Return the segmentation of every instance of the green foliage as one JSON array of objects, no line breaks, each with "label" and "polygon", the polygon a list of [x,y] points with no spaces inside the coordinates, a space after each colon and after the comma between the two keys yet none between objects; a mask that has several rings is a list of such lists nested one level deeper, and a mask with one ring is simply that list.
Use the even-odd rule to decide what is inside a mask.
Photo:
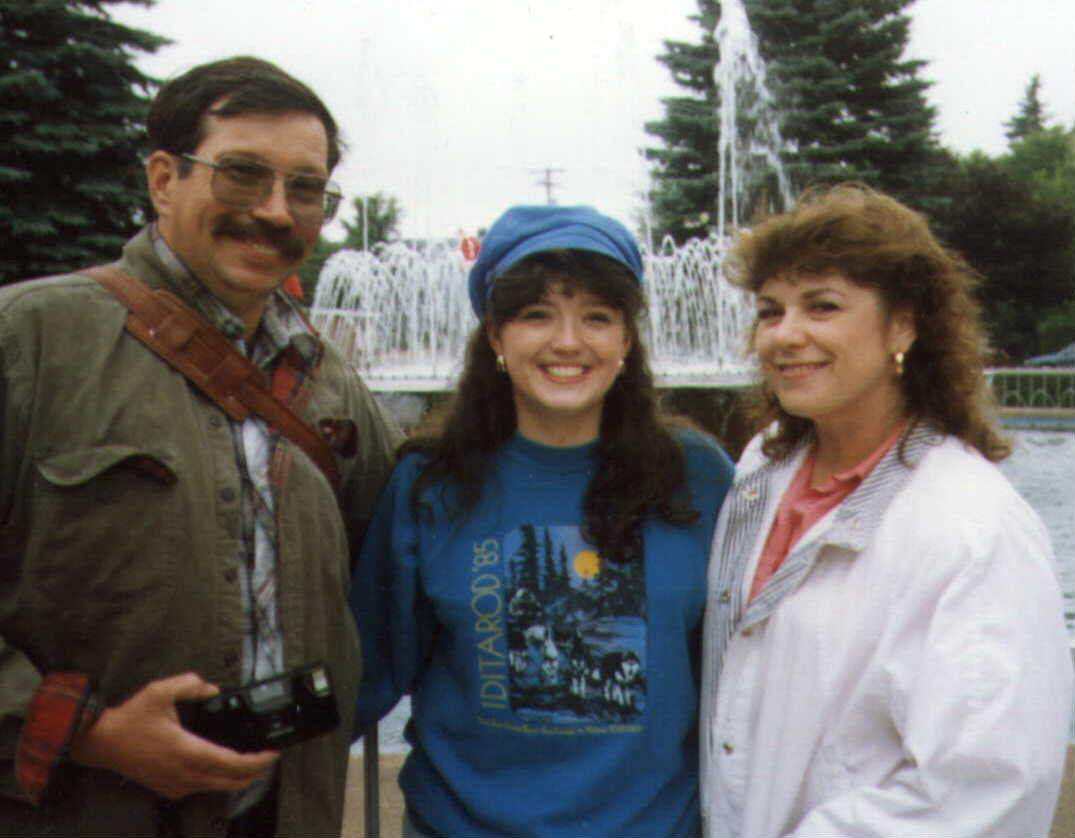
[{"label": "green foliage", "polygon": [[[780,127],[789,150],[783,155],[794,188],[846,180],[860,180],[904,200],[916,194],[919,207],[928,210],[936,198],[943,160],[933,133],[934,112],[923,96],[929,84],[917,77],[925,62],[901,59],[909,37],[909,18],[902,12],[913,0],[745,0],[749,18],[767,66],[769,85],[779,112]],[[697,222],[715,213],[719,98],[711,73],[720,51],[711,34],[721,13],[719,0],[698,0],[700,14],[691,18],[703,30],[700,45],[670,42],[658,60],[669,68],[675,81],[693,95],[689,98],[665,100],[665,119],[647,124],[645,129],[662,143],[646,151],[656,184],[651,197],[656,229],[679,240],[699,233]]]},{"label": "green foliage", "polygon": [[[983,278],[979,292],[992,345],[1015,362],[1071,343],[1075,305],[1075,129],[1048,128],[1037,75],[1031,80],[1016,114],[1006,124],[1011,153],[995,159],[977,152],[963,158],[939,148],[933,129],[934,112],[924,98],[929,83],[919,77],[925,62],[902,59],[909,35],[908,0],[744,0],[759,45],[789,151],[783,156],[795,189],[842,180],[861,180],[924,212],[945,243],[962,253]],[[697,0],[698,43],[668,42],[659,58],[686,95],[664,100],[665,117],[644,127],[659,143],[645,152],[655,178],[650,200],[656,237],[670,234],[678,243],[713,229],[716,216],[720,97],[711,74],[720,55],[712,34],[721,14],[721,0]]]},{"label": "green foliage", "polygon": [[310,255],[299,270],[298,275],[304,296],[303,300],[308,306],[313,303],[317,282],[321,271],[327,259],[341,248],[341,244],[321,236]]},{"label": "green foliage", "polygon": [[1044,128],[1013,143],[1010,155],[1006,157],[1006,168],[1014,179],[1029,186],[1040,199],[1056,206],[1071,205],[1075,180],[1075,129],[1067,131],[1057,126]]},{"label": "green foliage", "polygon": [[1054,352],[1067,346],[1075,341],[1075,298],[1045,313],[1037,327],[1039,354],[1044,354]]},{"label": "green foliage", "polygon": [[921,193],[924,182],[934,177],[938,151],[933,131],[934,109],[926,104],[927,82],[917,77],[926,62],[901,59],[909,38],[910,18],[903,12],[912,0],[844,0],[825,2],[814,0],[756,0],[748,3],[752,22],[759,32],[761,53],[767,62],[776,100],[780,109],[782,131],[794,150],[787,159],[789,173],[797,187],[848,180],[860,180],[900,199]]},{"label": "green foliage", "polygon": [[1005,123],[1007,139],[1013,143],[1044,130],[1047,119],[1044,107],[1040,99],[1040,90],[1041,82],[1040,75],[1035,74],[1027,86],[1023,99],[1020,104],[1018,113]]},{"label": "green foliage", "polygon": [[644,154],[651,163],[656,186],[649,195],[657,236],[671,235],[678,243],[694,236],[704,236],[708,227],[715,223],[715,211],[718,193],[718,115],[719,95],[713,80],[713,69],[720,54],[712,34],[717,21],[717,7],[714,3],[699,2],[700,14],[689,18],[701,28],[701,44],[664,41],[665,52],[656,59],[668,68],[675,82],[687,91],[689,95],[664,99],[665,119],[645,124],[645,131],[659,140],[660,146],[645,149]]},{"label": "green foliage", "polygon": [[402,212],[397,199],[384,193],[379,192],[368,196],[356,196],[352,201],[354,221],[340,220],[347,232],[342,247],[358,250],[367,249],[378,243],[391,241],[398,238],[399,228]]},{"label": "green foliage", "polygon": [[[1075,130],[1048,128],[1014,143],[1010,153],[993,159],[979,152],[955,160],[945,188],[952,198],[950,209],[938,217],[936,224],[947,244],[962,253],[983,278],[979,294],[992,345],[1007,354],[1014,363],[1071,343],[1072,323],[1070,315],[1075,297],[1075,163]],[[1062,319],[1067,316],[1067,340],[1063,340]]]},{"label": "green foliage", "polygon": [[[340,249],[360,250],[371,249],[376,245],[396,240],[399,235],[399,226],[403,213],[397,198],[380,192],[367,196],[356,196],[351,202],[352,220],[342,217],[340,219],[345,231],[343,242],[335,242],[324,237],[320,238],[314,250],[298,273],[307,303],[312,303],[318,278],[326,260]],[[367,212],[368,216],[364,226],[364,216]]]},{"label": "green foliage", "polygon": [[[169,41],[156,35],[111,21],[105,8],[120,0],[0,0],[0,284],[113,260],[126,240],[144,220],[147,208],[141,157],[146,152],[143,123],[153,82],[132,64],[133,52],[152,52]],[[132,0],[148,7],[153,0]]]}]

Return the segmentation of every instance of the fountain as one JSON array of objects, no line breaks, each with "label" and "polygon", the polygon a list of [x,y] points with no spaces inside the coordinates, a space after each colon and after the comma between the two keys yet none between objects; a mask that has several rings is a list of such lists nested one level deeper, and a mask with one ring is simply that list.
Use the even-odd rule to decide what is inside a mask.
[{"label": "fountain", "polygon": [[[417,247],[400,243],[375,246],[372,251],[341,251],[330,258],[322,269],[313,306],[313,318],[320,331],[353,361],[373,390],[421,392],[448,390],[460,371],[466,338],[477,322],[469,306],[465,279],[471,263],[464,259],[455,240],[447,240]],[[692,240],[677,248],[668,238],[656,253],[642,246],[650,317],[643,334],[659,384],[668,387],[735,387],[746,383],[751,370],[743,354],[744,336],[752,315],[752,304],[741,291],[728,285],[720,275],[723,244],[718,238]]]},{"label": "fountain", "polygon": [[[722,17],[715,30],[721,57],[713,76],[720,93],[720,124],[718,224],[708,237],[677,245],[669,238],[658,245],[642,243],[650,318],[643,331],[659,386],[668,389],[703,388],[710,390],[741,387],[751,378],[752,366],[744,351],[753,308],[746,294],[727,283],[721,272],[729,230],[746,219],[747,208],[762,195],[767,203],[790,205],[791,190],[778,155],[783,147],[756,42],[740,0],[724,0]],[[461,368],[466,337],[476,324],[467,299],[465,276],[470,266],[455,239],[414,245],[400,243],[378,244],[369,251],[341,251],[331,257],[321,271],[312,309],[317,327],[353,361],[373,390],[383,393],[432,392],[450,389]]]},{"label": "fountain", "polygon": [[[746,222],[752,202],[775,203],[778,210],[787,207],[793,202],[792,188],[780,157],[786,146],[780,132],[777,112],[766,83],[766,70],[757,45],[757,39],[750,26],[742,0],[724,0],[714,36],[719,48],[720,59],[714,69],[714,79],[719,95],[718,185],[719,183],[717,238],[723,240],[728,232],[727,220],[729,215],[733,226]],[[774,185],[777,194],[773,200],[768,194]]]},{"label": "fountain", "polygon": [[415,246],[402,243],[378,244],[370,251],[339,251],[327,260],[320,274],[312,309],[312,319],[323,334],[350,358],[373,390],[423,392],[449,390],[460,369],[466,337],[477,323],[466,294],[466,271],[470,268],[453,239]]}]

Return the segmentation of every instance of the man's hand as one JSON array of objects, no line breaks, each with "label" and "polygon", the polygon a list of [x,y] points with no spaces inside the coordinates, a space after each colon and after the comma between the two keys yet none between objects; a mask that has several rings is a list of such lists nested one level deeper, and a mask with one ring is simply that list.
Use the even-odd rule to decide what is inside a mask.
[{"label": "man's hand", "polygon": [[180,724],[175,706],[176,701],[206,699],[220,691],[193,672],[152,681],[122,704],[105,710],[94,724],[81,735],[71,748],[71,759],[86,766],[113,771],[169,799],[178,799],[195,792],[243,790],[280,756],[276,751],[240,753],[215,744],[188,731]]}]

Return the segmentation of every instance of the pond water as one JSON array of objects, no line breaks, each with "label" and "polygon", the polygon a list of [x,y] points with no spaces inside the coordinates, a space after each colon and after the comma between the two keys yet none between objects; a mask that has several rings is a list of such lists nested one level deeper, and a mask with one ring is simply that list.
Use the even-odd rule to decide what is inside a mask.
[{"label": "pond water", "polygon": [[1069,632],[1075,641],[1075,432],[1020,430],[1013,434],[1016,445],[1013,455],[1000,465],[1002,471],[1042,518],[1051,536],[1065,598],[1065,609]]}]

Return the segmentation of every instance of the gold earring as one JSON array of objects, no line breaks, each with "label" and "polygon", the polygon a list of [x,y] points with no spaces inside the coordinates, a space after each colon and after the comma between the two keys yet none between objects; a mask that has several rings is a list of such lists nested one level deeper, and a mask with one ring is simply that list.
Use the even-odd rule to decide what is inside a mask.
[{"label": "gold earring", "polygon": [[622,358],[619,360],[617,374],[622,372],[625,366],[625,360],[626,359]]},{"label": "gold earring", "polygon": [[501,373],[507,373],[507,368],[506,363],[503,355],[497,355],[496,358],[495,363],[497,371]]},{"label": "gold earring", "polygon": [[895,371],[897,376],[900,377],[904,375],[905,367],[904,365],[905,353],[901,351],[895,352],[893,358],[895,366]]}]

